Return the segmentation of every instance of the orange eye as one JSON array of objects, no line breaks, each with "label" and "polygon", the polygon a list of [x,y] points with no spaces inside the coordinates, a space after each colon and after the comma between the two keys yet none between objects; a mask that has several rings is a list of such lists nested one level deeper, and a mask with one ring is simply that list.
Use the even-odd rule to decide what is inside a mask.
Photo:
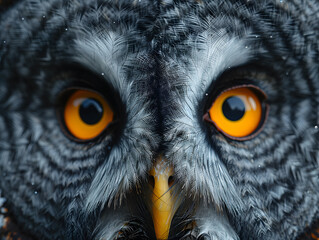
[{"label": "orange eye", "polygon": [[64,121],[66,126],[71,134],[75,137],[81,140],[88,140],[93,138],[97,136],[112,122],[113,118],[113,113],[109,105],[103,97],[97,93],[92,91],[86,90],[77,90],[70,95],[65,106],[64,111]]},{"label": "orange eye", "polygon": [[255,132],[262,122],[263,120],[263,111],[262,104],[260,98],[256,94],[257,91],[260,91],[263,96],[263,91],[248,87],[240,87],[227,90],[223,92],[216,98],[208,112],[210,118],[209,120],[215,125],[217,129],[224,133],[227,136],[231,138],[243,138],[248,137]]}]

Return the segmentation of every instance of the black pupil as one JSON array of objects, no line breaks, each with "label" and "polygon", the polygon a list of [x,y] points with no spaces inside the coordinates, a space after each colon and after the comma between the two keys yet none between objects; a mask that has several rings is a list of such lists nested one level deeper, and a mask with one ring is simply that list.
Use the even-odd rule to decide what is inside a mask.
[{"label": "black pupil", "polygon": [[241,119],[245,113],[245,105],[243,101],[238,97],[234,96],[231,96],[225,100],[222,106],[222,110],[225,117],[230,120],[233,121],[237,121]]},{"label": "black pupil", "polygon": [[87,98],[89,99],[85,99],[81,104],[79,109],[79,113],[81,118],[86,124],[93,125],[99,122],[101,119],[103,115],[103,108],[99,101],[95,99],[91,98]]}]

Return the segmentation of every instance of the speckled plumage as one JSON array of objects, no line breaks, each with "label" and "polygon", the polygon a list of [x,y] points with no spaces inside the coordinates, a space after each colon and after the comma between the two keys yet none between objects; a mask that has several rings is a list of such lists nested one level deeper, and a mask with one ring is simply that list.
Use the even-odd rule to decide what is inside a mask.
[{"label": "speckled plumage", "polygon": [[[270,240],[295,239],[319,219],[319,130],[319,78],[319,1],[285,0],[234,1],[128,0],[109,1],[105,0],[20,0],[0,9],[0,197],[4,197],[12,219],[23,233],[34,239],[128,239],[154,239],[154,232],[143,193],[148,193],[147,173],[157,155],[164,155],[174,167],[176,173],[173,191],[183,202],[173,222],[170,240],[192,235],[195,240],[205,236],[209,239],[257,239]],[[246,141],[230,140],[202,118],[219,90],[240,83],[243,78],[266,92],[269,114],[263,129],[256,137]],[[94,141],[87,143],[75,142],[64,134],[57,114],[60,92],[71,86],[85,86],[96,90],[110,100],[119,119],[111,130]],[[184,227],[194,221],[196,225],[189,233]]]}]

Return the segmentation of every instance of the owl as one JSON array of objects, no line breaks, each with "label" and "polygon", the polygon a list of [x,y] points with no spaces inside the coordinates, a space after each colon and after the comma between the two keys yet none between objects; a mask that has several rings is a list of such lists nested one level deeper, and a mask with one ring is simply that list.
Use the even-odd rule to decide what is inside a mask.
[{"label": "owl", "polygon": [[0,0],[0,235],[0,239],[41,240],[110,240],[121,239],[162,240],[172,239],[207,240],[300,240],[319,239],[319,4],[318,0],[117,0]]}]

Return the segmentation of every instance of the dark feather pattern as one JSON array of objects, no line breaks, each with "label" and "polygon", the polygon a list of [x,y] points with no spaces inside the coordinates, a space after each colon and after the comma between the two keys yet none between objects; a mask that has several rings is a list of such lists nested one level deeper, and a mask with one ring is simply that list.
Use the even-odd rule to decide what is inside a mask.
[{"label": "dark feather pattern", "polygon": [[[180,204],[173,219],[169,239],[210,239],[275,240],[280,239],[305,240],[318,238],[319,200],[319,1],[259,0],[255,1],[237,0],[157,0],[22,0],[16,1],[0,0],[0,192],[8,211],[0,215],[1,239],[93,240],[110,239],[155,239],[149,200],[152,193],[148,180],[148,173],[158,156],[162,156],[175,168],[174,183],[170,191]],[[222,134],[213,124],[203,121],[203,117],[219,93],[231,87],[244,84],[255,86],[267,95],[268,115],[263,128],[258,135],[245,141],[237,141]],[[76,88],[93,89],[108,101],[115,113],[115,120],[112,125],[95,139],[87,142],[78,142],[68,136],[62,116],[65,104],[64,91]],[[5,224],[4,218],[10,219],[11,225]]]}]

